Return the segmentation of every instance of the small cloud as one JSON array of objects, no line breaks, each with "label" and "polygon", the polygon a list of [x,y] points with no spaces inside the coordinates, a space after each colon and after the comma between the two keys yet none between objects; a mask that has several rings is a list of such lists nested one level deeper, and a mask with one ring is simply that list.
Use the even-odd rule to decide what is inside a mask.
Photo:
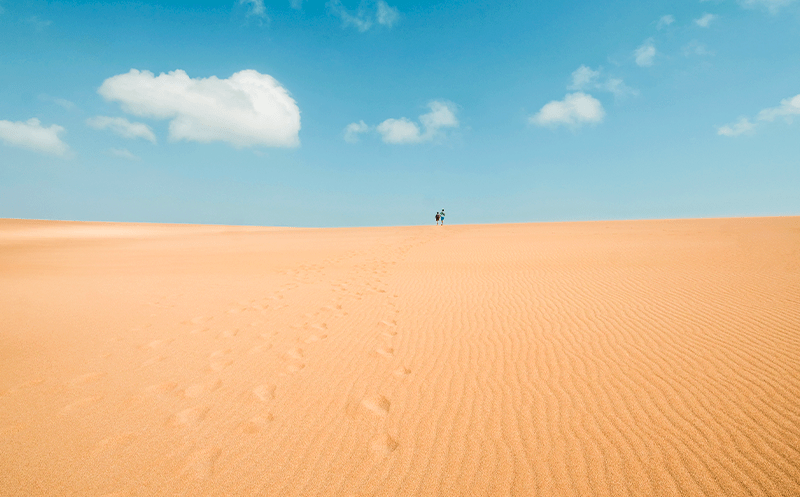
[{"label": "small cloud", "polygon": [[656,29],[659,30],[663,29],[666,27],[670,26],[675,20],[674,16],[670,15],[663,15],[659,20],[656,25]]},{"label": "small cloud", "polygon": [[302,9],[303,1],[304,0],[290,0],[290,4],[293,9],[300,10]]},{"label": "small cloud", "polygon": [[153,132],[146,124],[135,122],[133,123],[124,118],[118,117],[97,116],[87,119],[86,123],[91,127],[98,130],[109,129],[119,136],[130,139],[139,138],[145,139],[155,144],[156,138]]},{"label": "small cloud", "polygon": [[390,6],[383,0],[377,0],[377,22],[390,28],[399,20],[400,15],[398,9]]},{"label": "small cloud", "polygon": [[359,135],[365,133],[369,132],[369,126],[362,120],[357,123],[352,123],[347,125],[344,131],[344,140],[349,143],[357,143],[359,140]]},{"label": "small cloud", "polygon": [[752,134],[756,126],[745,117],[741,117],[737,122],[725,125],[718,128],[717,135],[732,137],[744,134]]},{"label": "small cloud", "polygon": [[122,149],[111,148],[107,151],[111,155],[122,158],[127,160],[136,161],[140,160],[140,158],[132,153],[127,149]]},{"label": "small cloud", "polygon": [[702,56],[714,56],[715,52],[707,48],[705,44],[700,43],[696,40],[692,40],[692,41],[683,47],[683,52],[684,56],[688,57],[693,55]]},{"label": "small cloud", "polygon": [[410,121],[408,118],[403,117],[399,119],[390,118],[378,125],[377,130],[382,136],[383,142],[388,143],[396,144],[417,143],[422,142],[422,138],[419,126],[415,123]]},{"label": "small cloud", "polygon": [[594,124],[602,122],[605,112],[601,103],[590,95],[582,92],[568,93],[562,101],[552,101],[544,105],[537,114],[529,117],[529,122],[538,126],[547,127],[555,127],[563,125],[573,128],[577,128],[585,124]]},{"label": "small cloud", "polygon": [[47,128],[43,127],[38,119],[32,118],[25,122],[15,122],[0,120],[0,140],[9,145],[25,148],[43,153],[60,156],[66,156],[69,151],[69,147],[60,139],[58,135],[64,132],[64,128],[54,124]]},{"label": "small cloud", "polygon": [[760,7],[764,8],[772,14],[777,14],[779,10],[793,3],[795,0],[740,0],[741,5],[746,8],[756,8]]},{"label": "small cloud", "polygon": [[52,24],[52,21],[48,20],[43,20],[36,16],[32,16],[27,19],[27,22],[33,26],[36,31],[40,32]]},{"label": "small cloud", "polygon": [[152,72],[133,69],[127,73],[114,76],[105,80],[97,92],[107,100],[120,102],[124,111],[138,116],[169,120],[169,138],[173,141],[184,140],[206,143],[216,141],[228,142],[236,147],[247,147],[259,145],[274,147],[299,147],[300,110],[288,91],[269,75],[252,70],[243,70],[223,79],[212,76],[208,78],[190,78],[185,71],[177,70],[155,76]]},{"label": "small cloud", "polygon": [[656,50],[654,46],[652,38],[647,40],[639,47],[634,52],[636,64],[642,67],[648,67],[653,65],[654,58],[656,54]]},{"label": "small cloud", "polygon": [[791,123],[794,116],[800,115],[800,94],[799,94],[791,98],[783,99],[779,106],[765,109],[759,112],[757,119],[760,121],[766,121],[771,122],[780,117],[783,117],[787,123]]},{"label": "small cloud", "polygon": [[67,110],[75,110],[77,107],[77,105],[70,101],[62,98],[58,98],[45,94],[40,94],[38,98],[42,101],[55,103],[56,104]]},{"label": "small cloud", "polygon": [[695,24],[700,27],[707,28],[710,26],[711,22],[717,18],[717,16],[709,13],[705,13],[704,15],[699,18],[694,20]]},{"label": "small cloud", "polygon": [[266,17],[266,11],[265,6],[263,0],[239,0],[239,5],[249,6],[249,10],[247,14],[248,17],[253,16],[253,17],[264,18]]},{"label": "small cloud", "polygon": [[431,141],[440,136],[444,128],[455,128],[459,126],[459,122],[455,115],[457,106],[449,102],[443,101],[432,101],[428,105],[431,111],[418,117],[422,127],[404,117],[397,119],[388,119],[377,125],[377,131],[382,135],[382,139],[385,143],[398,144],[411,144]]},{"label": "small cloud", "polygon": [[638,91],[626,85],[622,79],[614,78],[607,78],[602,82],[600,78],[602,69],[594,70],[584,65],[582,65],[572,73],[572,83],[566,88],[570,90],[590,90],[595,89],[610,92],[617,98],[621,98],[638,95]]},{"label": "small cloud", "polygon": [[340,0],[331,0],[326,4],[330,13],[340,18],[344,27],[354,27],[361,32],[365,32],[371,28],[375,23],[391,28],[400,19],[400,14],[397,8],[389,6],[384,0],[378,0],[374,3],[370,2],[362,2],[358,9],[354,14],[350,12],[345,8]]},{"label": "small cloud", "polygon": [[582,65],[572,73],[572,83],[566,88],[573,90],[581,90],[595,85],[600,75],[600,70],[596,71],[585,65]]}]

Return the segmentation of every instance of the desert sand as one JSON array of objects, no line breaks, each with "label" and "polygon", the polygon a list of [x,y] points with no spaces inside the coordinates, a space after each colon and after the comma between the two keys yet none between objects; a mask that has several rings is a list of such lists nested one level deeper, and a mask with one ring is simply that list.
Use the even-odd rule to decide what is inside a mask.
[{"label": "desert sand", "polygon": [[0,496],[317,496],[800,496],[800,217],[329,229],[307,229],[0,220]]}]

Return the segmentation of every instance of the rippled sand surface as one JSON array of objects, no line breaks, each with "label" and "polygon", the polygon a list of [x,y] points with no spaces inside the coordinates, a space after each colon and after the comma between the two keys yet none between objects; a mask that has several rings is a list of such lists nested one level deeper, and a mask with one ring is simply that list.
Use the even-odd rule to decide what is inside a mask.
[{"label": "rippled sand surface", "polygon": [[337,229],[299,229],[0,220],[0,496],[272,495],[277,496],[699,496],[800,495],[800,217]]}]

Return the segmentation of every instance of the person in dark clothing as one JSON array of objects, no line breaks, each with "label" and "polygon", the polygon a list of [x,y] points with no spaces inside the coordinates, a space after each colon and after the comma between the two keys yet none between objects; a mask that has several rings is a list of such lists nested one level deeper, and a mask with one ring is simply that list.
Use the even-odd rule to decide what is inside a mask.
[{"label": "person in dark clothing", "polygon": [[439,225],[440,215],[440,214],[438,211],[435,216],[435,218],[437,226]]}]

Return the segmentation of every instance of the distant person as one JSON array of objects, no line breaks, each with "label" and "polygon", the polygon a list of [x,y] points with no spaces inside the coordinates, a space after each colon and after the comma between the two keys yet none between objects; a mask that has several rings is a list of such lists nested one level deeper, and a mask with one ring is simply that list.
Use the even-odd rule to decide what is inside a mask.
[{"label": "distant person", "polygon": [[438,211],[435,215],[435,218],[437,226],[439,225],[440,218],[440,214]]},{"label": "distant person", "polygon": [[442,209],[439,215],[441,222],[442,227],[444,224],[445,213],[444,209]]}]

